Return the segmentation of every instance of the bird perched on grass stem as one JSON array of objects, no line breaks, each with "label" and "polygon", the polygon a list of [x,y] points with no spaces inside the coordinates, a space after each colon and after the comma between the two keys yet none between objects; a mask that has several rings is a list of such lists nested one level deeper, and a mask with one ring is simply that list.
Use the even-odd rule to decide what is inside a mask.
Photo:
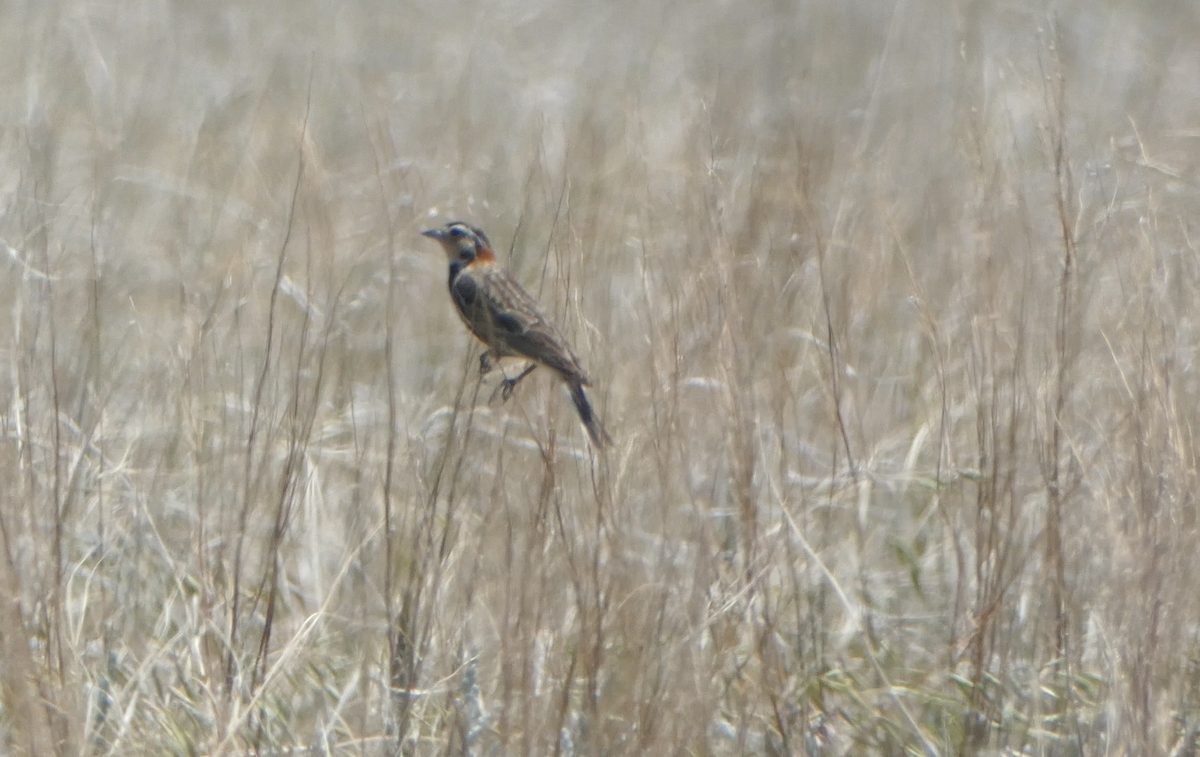
[{"label": "bird perched on grass stem", "polygon": [[449,290],[456,309],[467,327],[488,348],[480,357],[480,376],[490,371],[496,358],[519,357],[533,362],[514,378],[505,378],[502,385],[502,397],[508,399],[519,382],[539,365],[549,368],[562,379],[593,444],[598,448],[611,441],[592,408],[584,389],[591,384],[566,339],[542,314],[535,301],[498,262],[487,236],[478,228],[462,222],[451,222],[442,227],[421,232],[425,236],[439,242],[449,259]]}]

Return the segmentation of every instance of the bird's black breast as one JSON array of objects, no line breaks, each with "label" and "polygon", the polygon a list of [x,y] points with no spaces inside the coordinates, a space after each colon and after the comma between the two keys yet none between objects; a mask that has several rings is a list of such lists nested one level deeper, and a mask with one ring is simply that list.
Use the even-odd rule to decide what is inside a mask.
[{"label": "bird's black breast", "polygon": [[469,274],[460,279],[460,275],[465,267],[465,263],[456,261],[450,264],[449,277],[449,287],[451,295],[460,308],[467,309],[473,308],[476,304],[477,298],[477,287]]},{"label": "bird's black breast", "polygon": [[453,287],[456,278],[465,266],[464,262],[456,260],[450,263],[449,268],[449,278],[448,283],[450,287]]}]

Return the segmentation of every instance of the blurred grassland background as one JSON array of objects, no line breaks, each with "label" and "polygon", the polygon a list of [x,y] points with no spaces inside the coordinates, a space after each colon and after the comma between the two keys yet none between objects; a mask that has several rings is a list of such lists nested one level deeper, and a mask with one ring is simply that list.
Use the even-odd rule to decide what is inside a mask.
[{"label": "blurred grassland background", "polygon": [[[1197,290],[1200,279],[1200,10],[1193,2],[690,2],[50,2],[0,6],[0,539],[0,753],[19,755],[903,755],[1192,755],[1200,727]],[[497,378],[477,381],[477,353],[445,296],[445,258],[419,231],[454,218],[475,222],[577,346],[615,445],[597,456],[554,377],[537,371],[506,405],[492,400]]]}]

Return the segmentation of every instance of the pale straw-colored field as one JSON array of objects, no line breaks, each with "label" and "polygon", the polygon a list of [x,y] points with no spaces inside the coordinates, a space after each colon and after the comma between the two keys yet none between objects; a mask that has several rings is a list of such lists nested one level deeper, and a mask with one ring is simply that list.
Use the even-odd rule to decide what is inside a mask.
[{"label": "pale straw-colored field", "polygon": [[[691,2],[85,2],[20,0],[0,7],[0,588],[0,753],[7,755],[960,755],[1186,755],[1200,727],[1200,536],[1196,430],[1200,415],[1200,11],[1193,2]],[[595,383],[594,402],[615,442],[603,455],[591,448],[560,385],[542,369],[502,404],[446,294],[446,257],[419,231],[455,218],[476,224],[570,338]]]}]

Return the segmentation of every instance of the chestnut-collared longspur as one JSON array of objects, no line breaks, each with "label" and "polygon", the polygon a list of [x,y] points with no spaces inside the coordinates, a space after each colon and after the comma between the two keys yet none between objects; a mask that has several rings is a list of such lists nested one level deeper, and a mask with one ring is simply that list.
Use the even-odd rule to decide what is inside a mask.
[{"label": "chestnut-collared longspur", "polygon": [[451,222],[442,227],[421,232],[425,236],[439,242],[449,259],[449,291],[456,309],[466,326],[488,348],[480,357],[481,376],[491,370],[494,358],[519,357],[533,361],[518,377],[503,379],[503,396],[507,399],[518,382],[540,364],[554,371],[565,383],[582,422],[594,445],[599,448],[611,440],[596,416],[583,388],[591,384],[570,346],[559,330],[544,317],[535,301],[498,262],[487,236],[478,228],[462,222]]}]

